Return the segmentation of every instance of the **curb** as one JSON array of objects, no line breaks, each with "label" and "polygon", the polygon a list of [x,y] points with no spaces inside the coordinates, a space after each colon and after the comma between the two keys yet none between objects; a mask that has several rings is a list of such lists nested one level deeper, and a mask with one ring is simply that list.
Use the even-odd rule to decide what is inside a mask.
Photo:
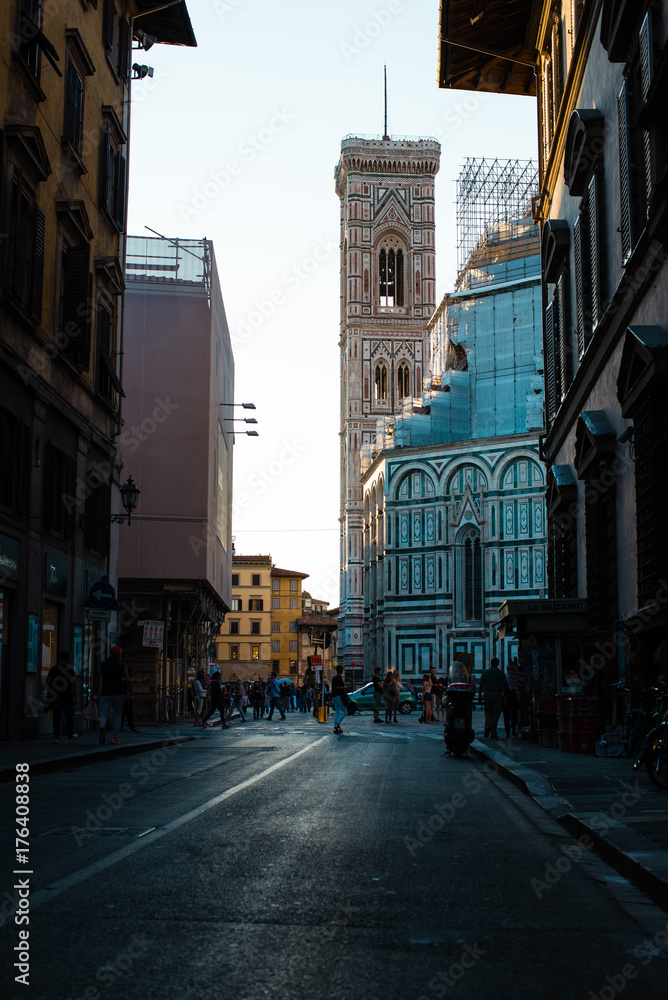
[{"label": "curb", "polygon": [[[163,738],[146,743],[112,747],[96,750],[88,750],[81,753],[67,755],[57,758],[49,758],[29,762],[30,775],[40,775],[78,768],[103,760],[117,759],[196,740],[198,736],[193,735],[171,738]],[[14,766],[0,768],[0,783],[14,781],[16,777],[16,770]]]},{"label": "curb", "polygon": [[[663,909],[668,911],[668,859],[667,854],[650,841],[619,821],[607,819],[605,835],[586,821],[589,814],[573,814],[571,804],[555,792],[551,783],[546,777],[519,764],[512,768],[505,762],[511,759],[501,752],[487,749],[476,741],[469,749],[476,758],[493,763],[496,772],[509,781],[531,798],[574,837],[586,837],[591,842],[592,848],[603,860],[631,882]],[[665,874],[660,874],[648,865],[653,860]]]}]

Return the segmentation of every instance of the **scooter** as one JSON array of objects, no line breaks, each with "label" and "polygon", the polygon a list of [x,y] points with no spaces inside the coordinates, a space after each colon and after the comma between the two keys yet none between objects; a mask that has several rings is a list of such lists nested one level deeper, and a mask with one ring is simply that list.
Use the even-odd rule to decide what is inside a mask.
[{"label": "scooter", "polygon": [[444,736],[447,753],[459,757],[466,756],[468,748],[475,738],[472,722],[473,701],[475,694],[475,685],[470,683],[465,667],[457,661],[450,669],[449,676],[449,683],[445,692],[445,717]]}]

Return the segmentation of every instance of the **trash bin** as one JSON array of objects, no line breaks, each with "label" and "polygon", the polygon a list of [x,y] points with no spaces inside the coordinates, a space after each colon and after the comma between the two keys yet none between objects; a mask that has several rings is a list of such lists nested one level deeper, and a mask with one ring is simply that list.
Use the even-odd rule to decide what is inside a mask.
[{"label": "trash bin", "polygon": [[318,707],[318,722],[323,723],[327,721],[328,710],[327,706],[322,707]]}]

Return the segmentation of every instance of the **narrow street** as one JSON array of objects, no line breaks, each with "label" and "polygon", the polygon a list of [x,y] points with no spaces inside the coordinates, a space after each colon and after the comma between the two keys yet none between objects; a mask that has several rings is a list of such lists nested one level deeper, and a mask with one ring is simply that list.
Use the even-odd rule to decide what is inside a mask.
[{"label": "narrow street", "polygon": [[[299,1000],[480,998],[551,997],[665,997],[668,916],[568,835],[532,801],[480,762],[443,758],[440,727],[419,727],[415,714],[394,727],[374,726],[369,715],[346,719],[342,738],[297,712],[283,721],[249,723],[175,747],[31,779],[30,987],[15,983],[9,957],[19,938],[14,921],[2,918],[3,996],[48,1000],[115,998],[137,1000],[234,997],[243,1000],[277,997]],[[11,892],[13,785],[0,786],[4,890]]]}]

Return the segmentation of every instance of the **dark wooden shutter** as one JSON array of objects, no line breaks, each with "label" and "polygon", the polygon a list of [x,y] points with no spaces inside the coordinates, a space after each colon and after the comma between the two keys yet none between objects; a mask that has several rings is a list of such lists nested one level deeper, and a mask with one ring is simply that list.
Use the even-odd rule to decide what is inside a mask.
[{"label": "dark wooden shutter", "polygon": [[631,252],[631,204],[630,181],[631,170],[630,157],[628,85],[625,79],[617,98],[618,112],[620,188],[621,227],[622,263],[626,264]]},{"label": "dark wooden shutter", "polygon": [[39,325],[42,315],[43,281],[45,253],[45,235],[46,217],[44,212],[36,204],[34,212],[33,248],[32,259],[32,318]]},{"label": "dark wooden shutter", "polygon": [[115,156],[115,168],[113,218],[121,230],[125,229],[126,159],[119,151]]},{"label": "dark wooden shutter", "polygon": [[544,362],[545,364],[547,416],[548,424],[552,419],[557,409],[556,396],[554,341],[554,305],[550,302],[545,312]]},{"label": "dark wooden shutter", "polygon": [[130,56],[130,32],[129,25],[123,14],[119,19],[119,37],[118,70],[119,76],[123,79],[127,79],[129,72]]},{"label": "dark wooden shutter", "polygon": [[74,62],[70,59],[67,70],[67,83],[65,99],[65,135],[77,152],[81,150],[82,130],[83,95],[83,82]]},{"label": "dark wooden shutter", "polygon": [[114,0],[104,0],[103,19],[103,41],[107,49],[112,50],[114,45],[115,25],[116,12]]},{"label": "dark wooden shutter", "polygon": [[110,212],[112,211],[113,201],[113,183],[114,163],[113,158],[114,152],[111,137],[111,129],[106,125],[102,130],[100,149],[100,179],[99,196],[100,204]]},{"label": "dark wooden shutter", "polygon": [[574,223],[573,230],[574,252],[575,298],[576,320],[578,348],[578,357],[581,358],[584,353],[585,347],[584,322],[583,295],[582,270],[582,250],[581,227],[581,218],[578,216]]},{"label": "dark wooden shutter", "polygon": [[[646,101],[653,77],[654,69],[654,59],[652,21],[652,12],[648,11],[643,20],[640,31],[639,39],[640,83],[642,103]],[[643,131],[643,140],[644,177],[646,201],[648,205],[652,192],[652,171],[651,140],[649,131]]]},{"label": "dark wooden shutter", "polygon": [[555,344],[557,352],[557,363],[559,368],[560,396],[563,398],[568,390],[571,378],[570,349],[569,306],[568,298],[569,290],[569,283],[566,279],[566,274],[562,273],[557,283],[556,294],[556,299],[558,311],[558,339]]},{"label": "dark wooden shutter", "polygon": [[595,172],[589,181],[587,198],[588,208],[589,234],[589,270],[591,313],[591,328],[593,332],[602,314],[601,278],[601,254],[599,226],[599,188],[597,176]]},{"label": "dark wooden shutter", "polygon": [[64,312],[64,331],[67,337],[67,345],[64,350],[81,369],[88,372],[90,360],[89,257],[91,248],[87,245],[68,247],[65,252],[66,268]]},{"label": "dark wooden shutter", "polygon": [[19,470],[17,480],[16,509],[21,516],[28,516],[30,512],[31,459],[31,429],[28,423],[20,421],[18,425],[18,450]]}]

